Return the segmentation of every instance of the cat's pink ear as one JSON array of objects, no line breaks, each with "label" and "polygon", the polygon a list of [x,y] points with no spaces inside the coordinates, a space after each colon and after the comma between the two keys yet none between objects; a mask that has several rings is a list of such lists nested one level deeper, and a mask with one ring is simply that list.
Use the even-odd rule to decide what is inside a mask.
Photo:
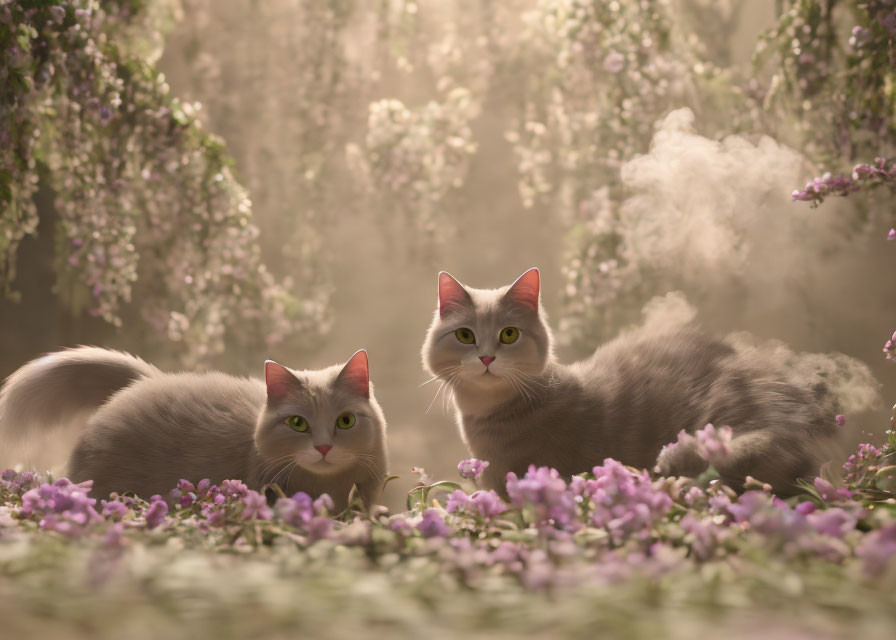
[{"label": "cat's pink ear", "polygon": [[267,396],[269,400],[280,400],[287,396],[290,392],[295,390],[301,384],[295,376],[285,367],[271,360],[265,360],[265,378],[267,390]]},{"label": "cat's pink ear", "polygon": [[468,305],[471,301],[470,296],[461,284],[447,272],[440,272],[438,279],[439,311],[440,317],[444,317],[450,310]]},{"label": "cat's pink ear", "polygon": [[369,366],[367,352],[363,349],[356,352],[345,365],[337,377],[337,382],[343,385],[354,393],[363,397],[369,398]]},{"label": "cat's pink ear", "polygon": [[506,294],[506,298],[529,309],[537,312],[539,307],[540,277],[538,268],[531,268],[521,275],[511,286]]}]

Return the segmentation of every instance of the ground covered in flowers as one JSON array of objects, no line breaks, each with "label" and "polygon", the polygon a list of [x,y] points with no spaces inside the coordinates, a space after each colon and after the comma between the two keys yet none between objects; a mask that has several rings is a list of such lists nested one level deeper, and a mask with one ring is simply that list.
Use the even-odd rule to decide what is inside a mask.
[{"label": "ground covered in flowers", "polygon": [[[735,637],[892,637],[896,616],[896,434],[891,430],[884,446],[862,445],[834,478],[805,483],[805,493],[782,501],[756,481],[740,496],[720,483],[711,469],[695,480],[655,477],[608,459],[590,473],[564,480],[552,469],[531,467],[522,477],[507,475],[507,500],[475,486],[486,462],[470,459],[459,464],[460,482],[433,482],[418,468],[421,481],[409,494],[407,512],[365,514],[357,507],[334,515],[329,497],[285,496],[273,486],[265,496],[234,480],[215,485],[182,481],[169,496],[89,498],[89,484],[6,470],[0,477],[0,614],[9,637],[283,637],[310,632],[336,638],[384,637],[593,637],[598,633],[629,637],[692,637],[696,632]],[[726,454],[725,431],[707,429],[697,435],[709,460]]]}]

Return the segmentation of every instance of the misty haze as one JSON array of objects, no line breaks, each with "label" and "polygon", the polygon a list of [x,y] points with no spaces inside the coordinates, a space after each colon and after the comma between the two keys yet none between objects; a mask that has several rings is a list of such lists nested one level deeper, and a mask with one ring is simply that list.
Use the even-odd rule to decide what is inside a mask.
[{"label": "misty haze", "polygon": [[[0,380],[8,380],[0,402],[0,489],[0,612],[14,632],[54,637],[367,636],[488,637],[692,637],[699,632],[737,637],[888,637],[896,623],[896,390],[896,3],[891,0],[457,0],[318,0],[0,0],[3,94],[0,130]],[[620,335],[654,339],[690,327],[782,374],[771,382],[817,393],[832,446],[789,492],[761,477],[729,481],[725,458],[737,454],[738,425],[683,425],[675,447],[693,447],[702,469],[694,474],[603,457],[574,472],[522,467],[490,486],[496,467],[465,443],[455,369],[434,370],[423,346],[429,329],[445,320],[453,283],[474,290],[508,287],[534,266],[539,270],[533,310],[549,326],[558,362],[580,362]],[[252,486],[250,474],[187,478],[150,494],[98,495],[67,464],[98,409],[125,427],[141,401],[110,403],[160,371],[194,374],[197,397],[184,397],[204,435],[177,434],[139,473],[148,488],[153,471],[216,436],[213,421],[246,415],[245,440],[220,444],[221,459],[259,445],[255,409],[226,406],[235,393],[280,427],[306,428],[292,397],[314,387],[314,407],[336,405],[361,388],[324,440],[308,426],[320,458],[339,461],[341,437],[377,481],[376,491],[351,477],[336,500],[319,496],[343,484]],[[87,364],[67,378],[19,368],[43,355],[82,345],[125,351],[150,364],[114,360],[98,379]],[[381,407],[386,425],[389,479],[359,434]],[[101,465],[139,467],[146,459],[136,436],[128,456],[112,455]],[[211,371],[258,380],[245,388],[207,382]],[[737,373],[730,403],[751,399],[749,373]],[[156,416],[178,415],[178,401],[160,401]],[[83,447],[79,464],[93,470],[100,456]],[[194,377],[165,383],[187,390]]]}]

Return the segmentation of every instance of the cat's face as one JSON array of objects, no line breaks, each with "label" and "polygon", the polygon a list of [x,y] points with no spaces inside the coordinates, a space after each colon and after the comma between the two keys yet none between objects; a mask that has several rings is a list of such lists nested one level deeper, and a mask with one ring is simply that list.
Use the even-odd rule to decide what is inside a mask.
[{"label": "cat's face", "polygon": [[367,353],[361,349],[344,365],[317,371],[294,371],[272,361],[265,362],[265,375],[267,390],[267,404],[259,419],[255,435],[256,446],[273,470],[292,463],[317,474],[325,475],[342,472],[352,467],[372,468],[384,436],[385,423],[380,409],[370,391]]},{"label": "cat's face", "polygon": [[533,378],[543,372],[551,354],[551,336],[539,300],[539,271],[531,268],[511,285],[491,290],[465,287],[446,272],[439,273],[439,304],[422,351],[424,365],[431,373],[446,381],[455,389],[470,388],[481,390],[492,388],[512,388],[523,394],[535,384]]}]

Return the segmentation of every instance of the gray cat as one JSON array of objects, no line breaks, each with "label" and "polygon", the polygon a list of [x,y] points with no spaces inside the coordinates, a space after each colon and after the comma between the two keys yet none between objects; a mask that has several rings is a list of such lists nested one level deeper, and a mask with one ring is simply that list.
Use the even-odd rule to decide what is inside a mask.
[{"label": "gray cat", "polygon": [[487,486],[503,492],[507,472],[523,473],[530,464],[552,466],[567,476],[589,470],[609,457],[639,468],[658,468],[665,475],[697,476],[707,465],[692,442],[663,449],[683,429],[690,433],[710,423],[733,428],[730,456],[715,465],[728,484],[741,489],[747,474],[770,484],[781,494],[793,492],[796,479],[816,473],[824,456],[836,448],[835,402],[823,383],[801,385],[756,352],[740,351],[693,328],[672,329],[664,333],[632,331],[600,347],[589,359],[569,365],[558,364],[552,349],[552,337],[540,300],[539,270],[531,269],[509,286],[492,290],[466,288],[445,271],[439,274],[439,304],[421,352],[425,368],[445,383],[453,396],[461,435],[472,455],[490,462],[483,479]]},{"label": "gray cat", "polygon": [[385,420],[370,388],[367,352],[358,350],[346,364],[317,371],[294,371],[272,361],[265,362],[265,381],[233,377],[219,372],[169,374],[127,354],[89,346],[46,355],[29,363],[10,376],[0,393],[0,431],[8,434],[34,428],[44,428],[74,419],[83,427],[69,460],[67,475],[75,482],[92,479],[94,496],[133,491],[146,499],[154,494],[166,495],[183,478],[194,482],[206,477],[216,484],[225,479],[241,479],[253,490],[276,481],[288,495],[301,490],[314,496],[329,493],[338,511],[345,508],[352,485],[357,485],[362,500],[369,509],[378,498],[386,471]]}]

